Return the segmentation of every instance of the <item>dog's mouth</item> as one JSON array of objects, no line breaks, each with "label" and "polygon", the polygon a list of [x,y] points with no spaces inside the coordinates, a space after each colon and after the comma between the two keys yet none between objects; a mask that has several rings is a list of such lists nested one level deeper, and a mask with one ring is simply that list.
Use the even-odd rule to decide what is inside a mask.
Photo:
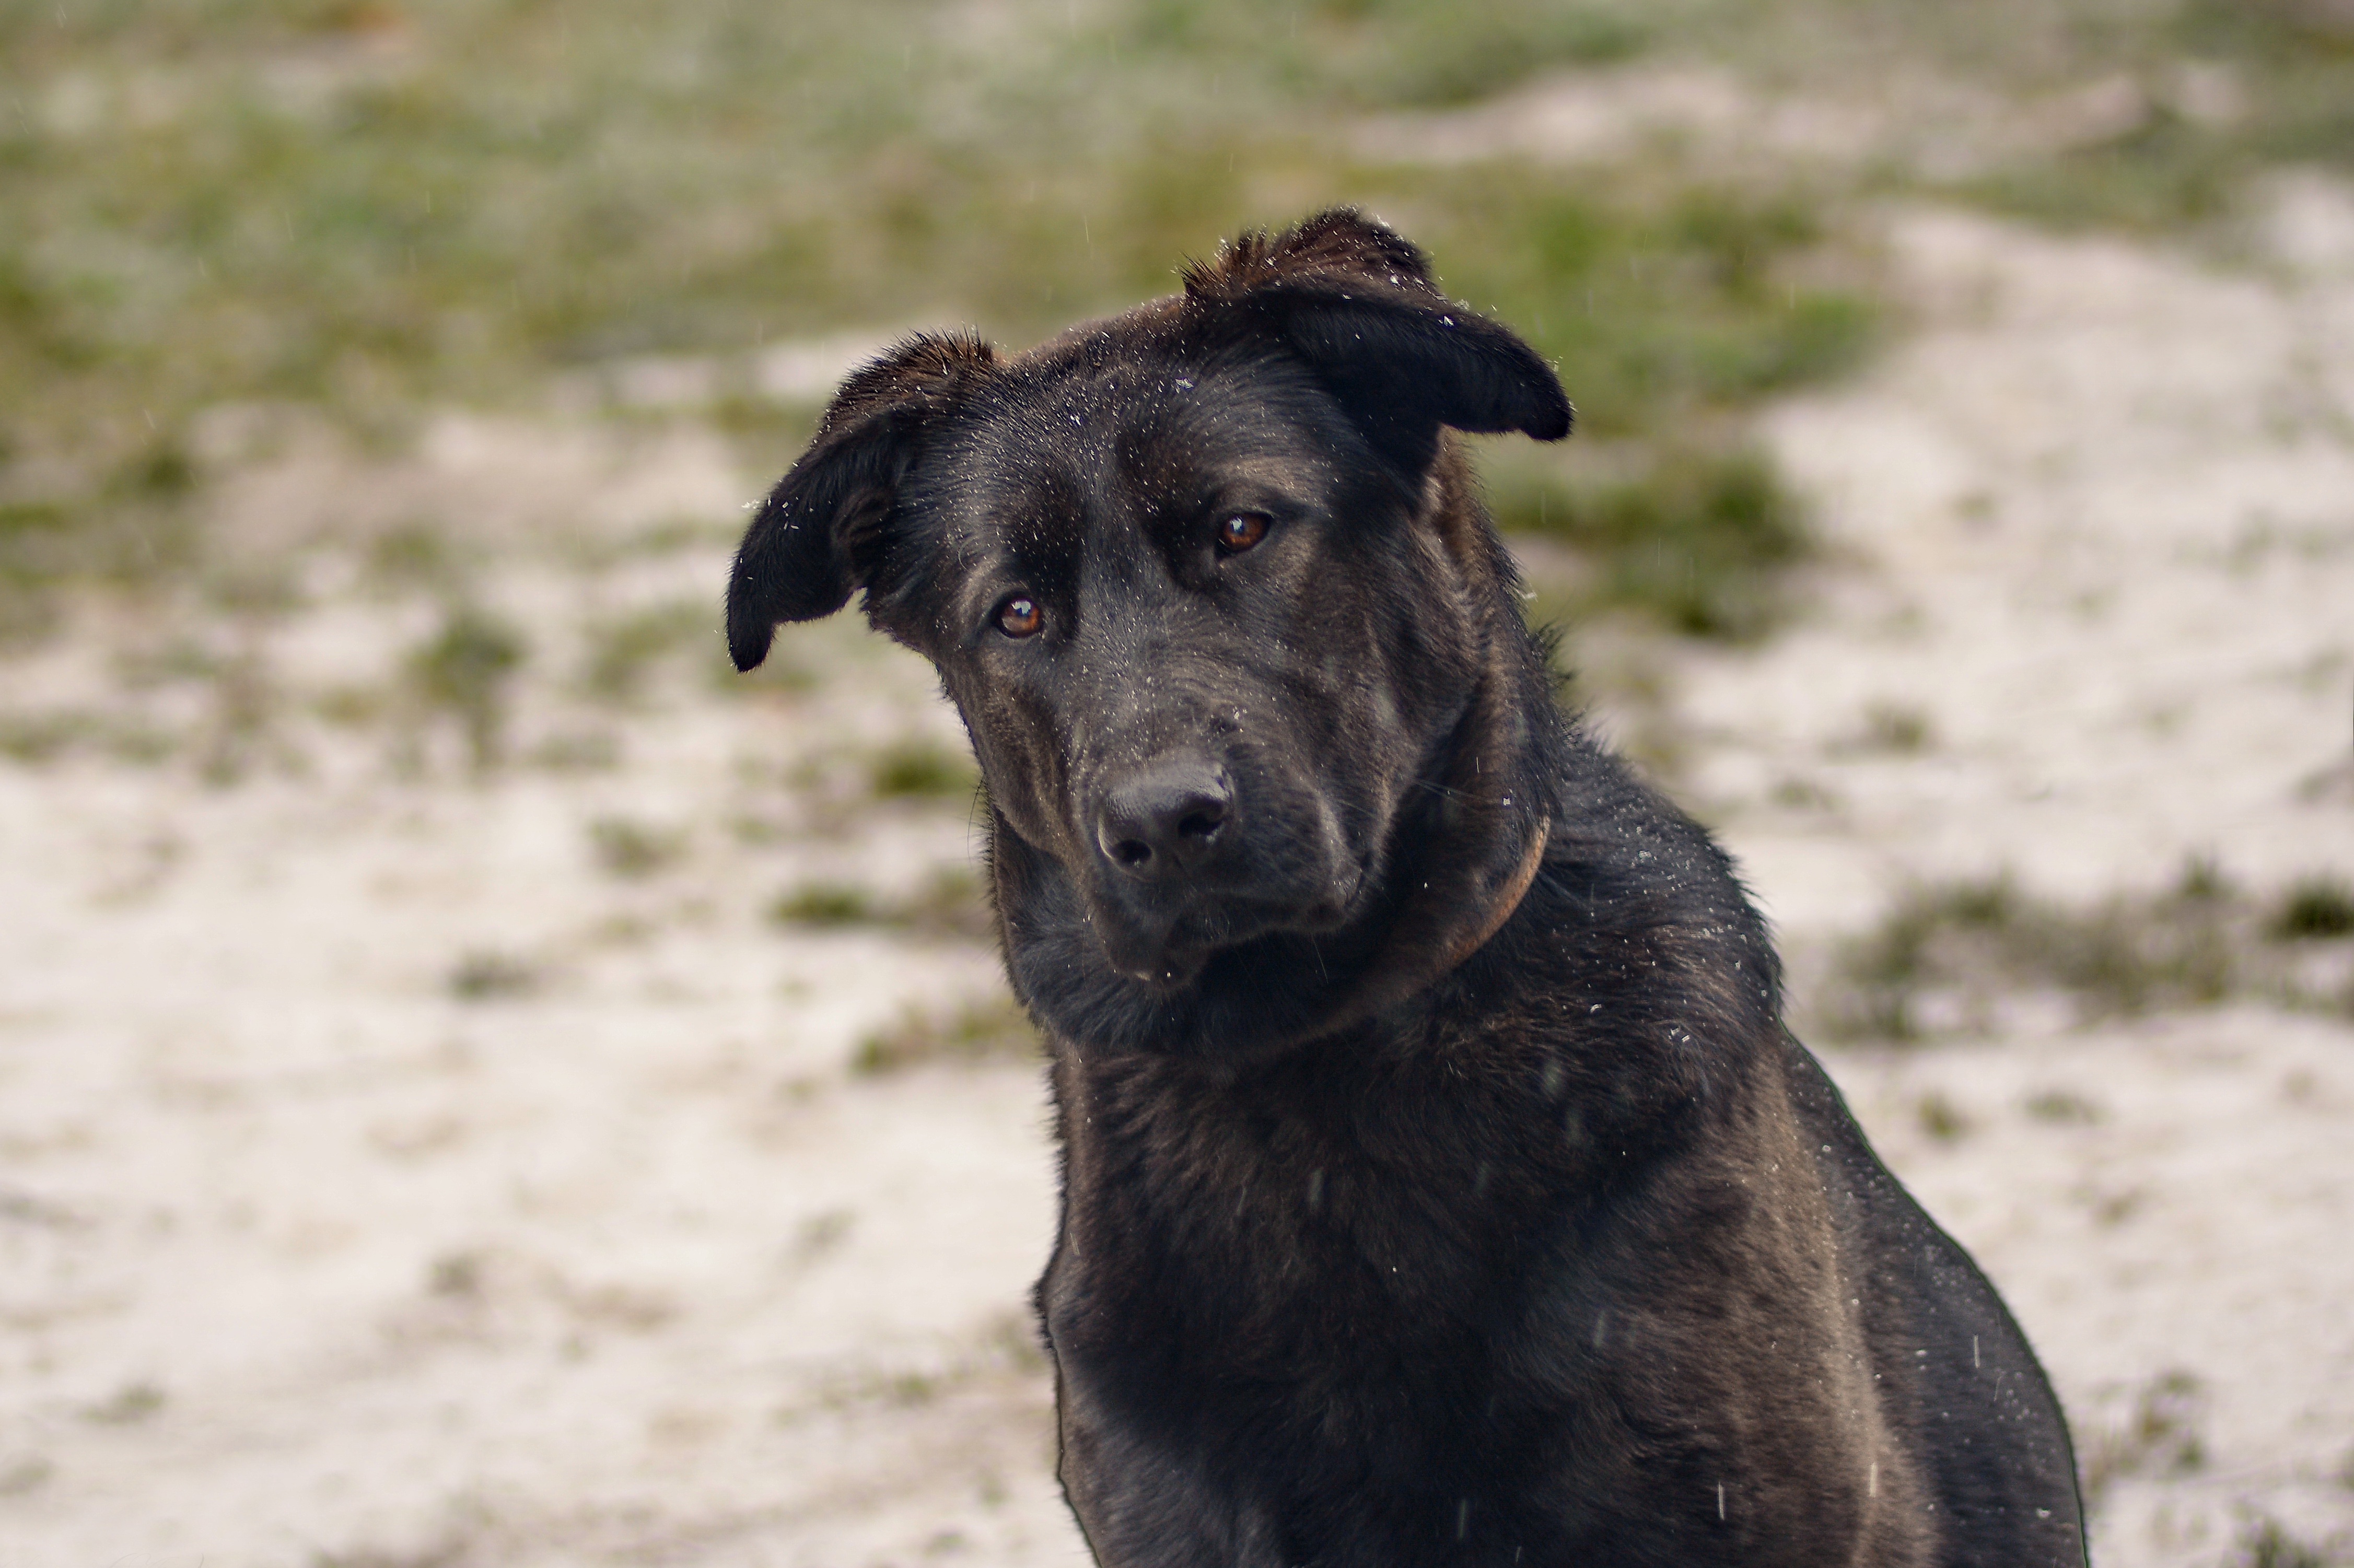
[{"label": "dog's mouth", "polygon": [[1273,934],[1321,935],[1345,927],[1354,916],[1369,875],[1367,865],[1352,865],[1345,882],[1330,885],[1317,896],[1276,898],[1203,890],[1162,908],[1126,906],[1100,897],[1090,901],[1089,925],[1110,967],[1126,979],[1163,993],[1182,991],[1193,983],[1216,953]]}]

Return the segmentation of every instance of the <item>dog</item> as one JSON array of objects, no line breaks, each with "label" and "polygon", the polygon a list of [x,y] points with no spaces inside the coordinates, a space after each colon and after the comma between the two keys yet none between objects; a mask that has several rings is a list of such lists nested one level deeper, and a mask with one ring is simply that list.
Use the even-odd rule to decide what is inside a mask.
[{"label": "dog", "polygon": [[1574,412],[1552,368],[1510,330],[1447,299],[1418,249],[1369,217],[1337,208],[1277,234],[1247,233],[1182,272],[1183,290],[1003,359],[973,335],[918,335],[851,375],[742,539],[726,594],[726,633],[738,668],[759,664],[779,624],[832,614],[859,592],[871,625],[930,659],[968,728],[982,775],[992,894],[1009,980],[1045,1035],[1061,1161],[1061,1225],[1034,1299],[1056,1377],[1061,1482],[1094,1554],[1106,1568],[1721,1565],[2037,1568],[2085,1562],[2074,1462],[2059,1405],[2027,1342],[1986,1278],[1878,1162],[1825,1074],[1783,1024],[1778,959],[1725,854],[1565,714],[1456,431],[1565,438]]}]

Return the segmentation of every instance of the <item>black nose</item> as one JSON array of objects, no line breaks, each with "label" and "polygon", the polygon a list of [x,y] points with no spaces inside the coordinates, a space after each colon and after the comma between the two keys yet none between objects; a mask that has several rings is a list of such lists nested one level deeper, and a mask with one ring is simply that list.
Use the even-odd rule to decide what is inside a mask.
[{"label": "black nose", "polygon": [[1097,814],[1097,837],[1101,852],[1123,873],[1140,881],[1156,881],[1185,874],[1198,867],[1216,847],[1232,810],[1231,794],[1223,773],[1204,759],[1164,759],[1152,763],[1110,787]]}]

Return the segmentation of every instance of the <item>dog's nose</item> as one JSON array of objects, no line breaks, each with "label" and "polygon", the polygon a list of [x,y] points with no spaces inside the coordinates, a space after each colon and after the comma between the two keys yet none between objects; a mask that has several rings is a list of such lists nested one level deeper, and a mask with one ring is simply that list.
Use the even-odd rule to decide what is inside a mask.
[{"label": "dog's nose", "polygon": [[1102,853],[1124,874],[1141,881],[1160,880],[1193,871],[1216,848],[1231,811],[1231,794],[1222,771],[1205,761],[1169,760],[1155,764],[1111,787],[1098,812],[1096,835]]}]

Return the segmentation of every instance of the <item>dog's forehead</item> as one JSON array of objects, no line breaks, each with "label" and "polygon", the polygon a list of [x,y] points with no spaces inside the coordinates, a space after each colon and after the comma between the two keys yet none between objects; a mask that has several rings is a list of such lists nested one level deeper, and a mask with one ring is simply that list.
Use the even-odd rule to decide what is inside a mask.
[{"label": "dog's forehead", "polygon": [[1251,479],[1277,487],[1320,488],[1338,478],[1341,413],[1312,375],[1285,356],[1265,354],[1204,355],[1172,351],[1091,354],[1081,349],[1020,359],[988,396],[969,406],[950,439],[938,449],[928,486],[954,530],[1013,531],[1010,544],[1076,549],[1087,536],[1205,501],[1221,485]]}]

